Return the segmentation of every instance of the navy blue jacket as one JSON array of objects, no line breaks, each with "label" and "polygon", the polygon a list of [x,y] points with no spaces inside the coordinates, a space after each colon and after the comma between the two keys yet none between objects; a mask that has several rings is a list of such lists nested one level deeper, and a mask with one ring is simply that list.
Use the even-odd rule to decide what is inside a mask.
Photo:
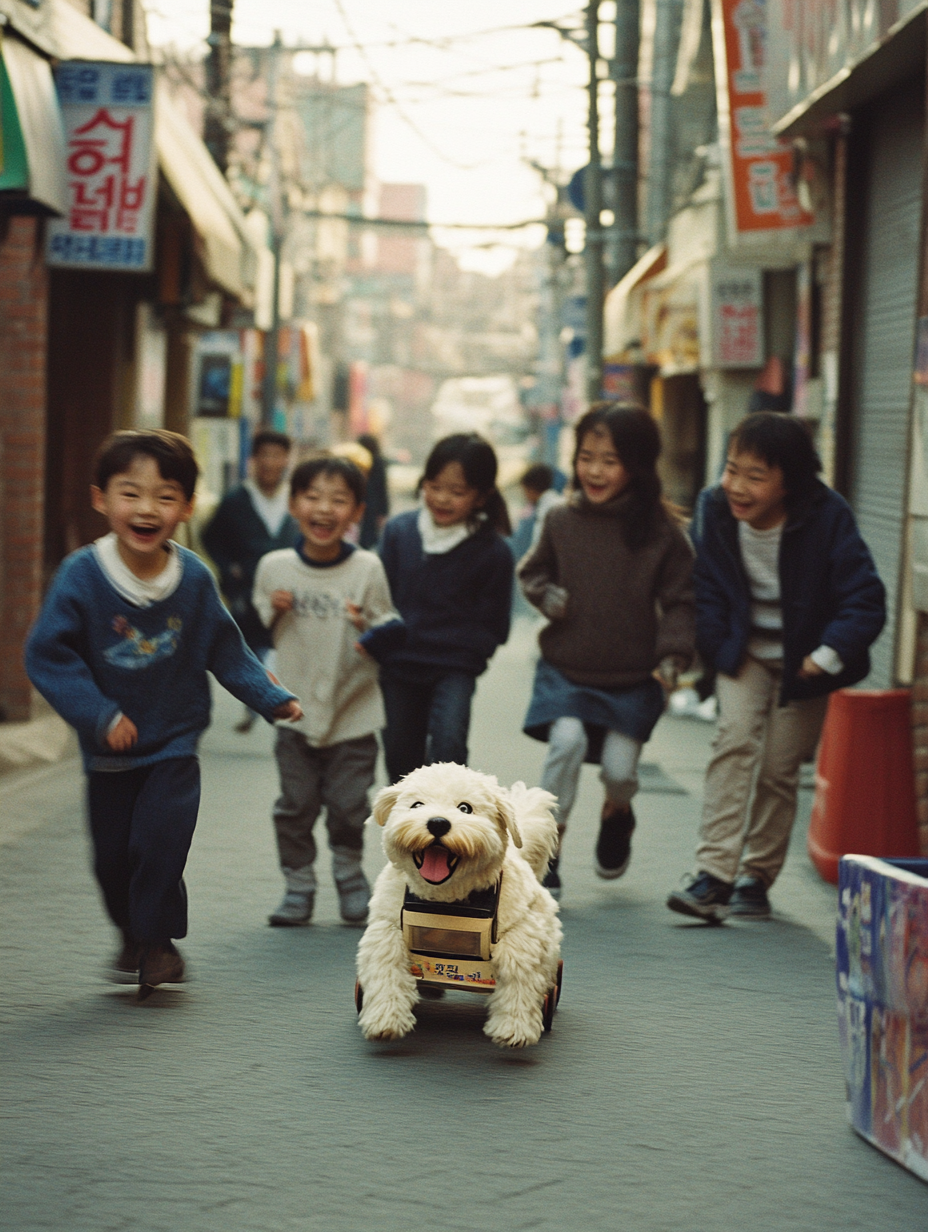
[{"label": "navy blue jacket", "polygon": [[271,634],[259,617],[251,601],[257,565],[262,557],[272,551],[297,546],[302,538],[297,523],[287,513],[276,535],[272,536],[254,506],[248,490],[244,485],[237,485],[229,491],[202,532],[202,541],[208,553],[219,569],[221,590],[231,612],[250,648],[257,651],[272,647]]},{"label": "navy blue jacket", "polygon": [[442,668],[462,670],[480,676],[497,647],[508,639],[514,570],[513,556],[506,542],[486,524],[447,553],[426,555],[417,525],[418,511],[410,511],[390,519],[384,529],[379,549],[394,602],[406,625],[406,640],[402,648],[383,658],[384,666],[393,674],[415,673],[417,668]]},{"label": "navy blue jacket", "polygon": [[[784,668],[780,702],[815,697],[860,681],[869,673],[869,648],[883,628],[886,616],[884,588],[846,500],[819,481],[812,494],[789,513],[781,540],[779,566],[783,626]],[[705,663],[728,675],[736,675],[745,659],[751,626],[750,590],[740,551],[737,524],[720,485],[701,493],[690,532],[697,552],[694,573],[697,613],[697,646]],[[797,676],[804,658],[821,645],[831,646],[845,665],[840,674],[801,679]]]}]

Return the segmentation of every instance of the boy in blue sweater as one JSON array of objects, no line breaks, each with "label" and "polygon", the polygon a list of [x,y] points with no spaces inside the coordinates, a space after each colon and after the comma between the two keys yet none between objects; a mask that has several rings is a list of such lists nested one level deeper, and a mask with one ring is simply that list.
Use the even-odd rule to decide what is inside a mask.
[{"label": "boy in blue sweater", "polygon": [[110,973],[116,982],[155,985],[184,979],[184,962],[172,941],[187,934],[186,893],[182,877],[197,817],[200,789],[197,743],[210,718],[209,670],[233,694],[268,719],[298,719],[303,714],[296,698],[274,681],[249,649],[220,600],[211,574],[194,554],[170,541],[177,527],[191,517],[198,469],[189,441],[173,432],[161,431],[118,431],[105,442],[97,457],[91,496],[94,508],[108,519],[111,533],[70,555],[57,572],[26,647],[26,670],[39,691],[78,733],[88,780],[89,823],[94,852],[94,868],[109,915],[122,934],[123,945]]}]

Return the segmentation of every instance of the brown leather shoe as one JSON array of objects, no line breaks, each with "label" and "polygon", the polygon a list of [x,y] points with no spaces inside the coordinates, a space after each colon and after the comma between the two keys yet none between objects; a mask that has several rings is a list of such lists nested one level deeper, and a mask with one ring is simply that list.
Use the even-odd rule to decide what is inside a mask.
[{"label": "brown leather shoe", "polygon": [[152,943],[146,946],[142,955],[139,976],[139,983],[151,987],[164,983],[179,983],[185,979],[185,963],[177,948],[169,941]]},{"label": "brown leather shoe", "polygon": [[137,984],[140,964],[141,946],[125,932],[123,932],[123,944],[121,949],[114,958],[107,972],[107,976],[113,983],[122,984]]}]

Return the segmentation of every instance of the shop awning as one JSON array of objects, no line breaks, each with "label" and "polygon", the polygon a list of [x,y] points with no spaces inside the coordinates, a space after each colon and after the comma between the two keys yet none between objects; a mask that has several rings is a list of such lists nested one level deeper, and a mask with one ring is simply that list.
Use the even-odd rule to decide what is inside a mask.
[{"label": "shop awning", "polygon": [[631,342],[642,339],[642,321],[632,301],[632,293],[641,283],[657,274],[666,267],[667,257],[666,245],[658,244],[649,249],[622,278],[606,297],[604,308],[604,355],[608,358],[620,356]]},{"label": "shop awning", "polygon": [[705,294],[708,264],[703,256],[669,266],[646,282],[641,293],[642,344],[648,361],[656,365],[664,376],[692,373],[699,370],[701,358],[699,322],[701,301]]},{"label": "shop awning", "polygon": [[0,170],[0,190],[17,191],[60,215],[67,209],[67,189],[65,179],[65,141],[62,121],[49,62],[14,36],[0,38],[0,54],[3,60],[1,89],[3,154]]},{"label": "shop awning", "polygon": [[[4,55],[16,101],[30,173],[30,194],[62,213],[65,207],[63,130],[48,59],[130,62],[136,58],[132,51],[75,8],[68,0],[43,0],[38,9],[22,0],[0,0],[0,12],[21,38],[10,37],[7,41],[16,63]],[[252,304],[262,246],[252,240],[243,214],[205,146],[180,113],[162,83],[157,93],[155,137],[160,170],[189,216],[200,242],[200,254],[207,276],[213,283],[246,303]]]},{"label": "shop awning", "polygon": [[256,260],[244,218],[226,182],[205,147],[173,103],[163,83],[158,86],[156,105],[156,142],[160,169],[188,215],[201,242],[201,255],[208,277],[225,290],[242,299],[250,299],[255,275],[248,269]]}]

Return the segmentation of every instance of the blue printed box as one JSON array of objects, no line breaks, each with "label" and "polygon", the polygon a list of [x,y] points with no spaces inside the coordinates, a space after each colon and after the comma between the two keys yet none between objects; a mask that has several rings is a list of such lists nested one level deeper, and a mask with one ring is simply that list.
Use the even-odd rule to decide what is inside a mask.
[{"label": "blue printed box", "polygon": [[836,937],[838,1020],[846,1083],[849,1119],[855,1131],[922,1179],[928,1182],[928,859],[887,860],[861,856],[845,856],[839,865],[839,911]]}]

